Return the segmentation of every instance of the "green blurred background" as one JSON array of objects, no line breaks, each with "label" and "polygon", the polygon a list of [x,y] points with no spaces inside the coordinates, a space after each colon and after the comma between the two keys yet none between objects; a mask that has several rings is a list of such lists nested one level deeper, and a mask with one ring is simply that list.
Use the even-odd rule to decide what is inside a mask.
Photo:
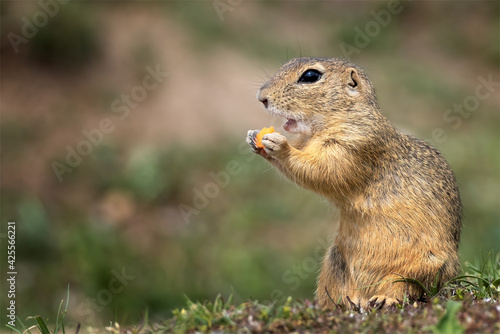
[{"label": "green blurred background", "polygon": [[[500,251],[499,198],[499,84],[465,116],[446,112],[457,105],[473,101],[480,78],[499,83],[499,3],[495,1],[423,2],[350,1],[346,2],[220,1],[119,2],[77,1],[66,3],[1,1],[1,169],[2,285],[6,270],[6,221],[16,220],[17,315],[22,319],[37,313],[54,321],[57,308],[70,284],[69,320],[94,327],[115,320],[125,324],[138,322],[146,310],[156,319],[165,319],[173,308],[184,305],[184,294],[194,300],[213,299],[218,293],[233,294],[237,302],[252,299],[273,300],[289,296],[312,299],[321,255],[336,226],[338,211],[323,199],[284,180],[261,159],[250,154],[244,142],[247,130],[281,123],[267,115],[255,97],[258,87],[288,59],[297,56],[345,57],[349,47],[359,47],[347,56],[367,70],[375,85],[382,110],[400,129],[433,142],[444,154],[458,175],[464,206],[464,226],[460,251],[463,261],[472,260],[491,250]],[[53,168],[54,161],[64,165],[68,149],[77,149],[86,138],[82,131],[97,131],[103,119],[110,119],[114,128],[94,144],[78,165],[58,179]],[[145,96],[129,101],[128,114],[121,119],[115,108],[125,94],[138,94],[149,69],[158,68],[169,75]],[[38,23],[31,31],[25,22]],[[7,305],[2,288],[2,310]],[[126,277],[116,278],[124,269]],[[363,40],[359,31],[369,34]]]}]

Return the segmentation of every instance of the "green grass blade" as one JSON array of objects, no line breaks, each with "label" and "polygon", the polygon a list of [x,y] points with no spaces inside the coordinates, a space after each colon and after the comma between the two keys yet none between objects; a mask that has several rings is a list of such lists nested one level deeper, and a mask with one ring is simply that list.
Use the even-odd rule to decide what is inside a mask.
[{"label": "green grass blade", "polygon": [[232,292],[229,296],[227,301],[225,305],[225,309],[227,309],[232,305],[233,299],[233,295]]},{"label": "green grass blade", "polygon": [[57,334],[59,330],[59,324],[62,304],[63,304],[63,300],[61,300],[57,313],[56,321],[55,325],[54,334]]},{"label": "green grass blade", "polygon": [[[483,278],[479,276],[471,275],[461,275],[451,279],[451,280],[447,282],[450,283],[457,280],[462,280],[466,278],[470,278],[477,279],[477,280],[482,282],[482,283],[487,285],[488,286],[490,284],[488,280]],[[476,283],[475,285],[477,286]]]},{"label": "green grass blade", "polygon": [[401,279],[394,280],[394,282],[410,283],[418,285],[421,288],[426,292],[429,297],[433,297],[435,295],[430,291],[419,281],[415,279],[410,278],[406,278],[402,277]]},{"label": "green grass blade", "polygon": [[439,291],[440,275],[441,277],[439,270],[437,274],[436,274],[434,283],[431,287],[431,293],[434,295],[436,295]]},{"label": "green grass blade", "polygon": [[6,327],[7,327],[14,331],[18,333],[23,334],[23,332],[12,326],[7,324]]},{"label": "green grass blade", "polygon": [[22,331],[23,333],[27,333],[31,334],[31,333],[30,329],[26,327],[26,326],[19,317],[16,316],[17,324],[18,322],[21,326]]},{"label": "green grass blade", "polygon": [[483,258],[483,265],[481,271],[481,275],[484,276],[486,272],[486,268],[490,263],[490,259],[491,251],[489,251],[486,257],[486,259]]},{"label": "green grass blade", "polygon": [[149,324],[149,311],[147,307],[144,313],[144,318],[142,327],[144,328],[148,328],[150,327]]},{"label": "green grass blade", "polygon": [[51,334],[48,328],[43,320],[40,316],[36,316],[35,318],[38,324],[38,327],[41,333],[44,334]]},{"label": "green grass blade", "polygon": [[66,313],[68,309],[69,302],[70,290],[70,286],[68,283],[67,291],[67,295],[65,308],[64,312]]},{"label": "green grass blade", "polygon": [[[16,327],[18,323],[20,326],[21,330],[18,329],[10,325],[6,324],[6,327],[10,328],[10,329],[22,334],[24,334],[26,331],[27,330],[26,327],[19,317],[16,316]],[[30,333],[32,333],[29,330],[27,331]]]},{"label": "green grass blade", "polygon": [[[67,313],[69,302],[70,285],[68,284],[67,290],[66,303],[65,307],[64,312],[61,318],[61,327],[63,334],[65,334],[64,320]],[[57,334],[57,332],[54,333]]]}]

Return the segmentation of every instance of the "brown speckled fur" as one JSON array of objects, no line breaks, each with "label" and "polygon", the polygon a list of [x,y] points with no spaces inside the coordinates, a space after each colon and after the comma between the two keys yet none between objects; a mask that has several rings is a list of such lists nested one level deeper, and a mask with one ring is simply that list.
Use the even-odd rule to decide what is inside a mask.
[{"label": "brown speckled fur", "polygon": [[[295,119],[302,127],[297,139],[292,143],[278,133],[265,135],[263,139],[264,149],[251,148],[264,157],[287,177],[303,187],[321,194],[333,202],[341,210],[340,225],[333,243],[325,255],[321,272],[319,276],[316,295],[322,306],[332,306],[330,298],[343,304],[348,304],[348,298],[355,303],[364,306],[370,301],[390,304],[402,299],[405,292],[419,296],[423,293],[417,285],[392,282],[401,276],[417,279],[429,287],[439,272],[442,283],[457,274],[459,264],[458,249],[461,230],[461,204],[457,183],[451,168],[440,153],[429,145],[394,128],[380,111],[372,83],[361,68],[342,59],[330,58],[298,58],[288,61],[260,90],[258,96],[269,112],[287,119]],[[322,73],[320,80],[313,83],[299,83],[298,79],[307,69],[315,69]],[[247,140],[250,144],[255,131],[250,131]]]}]

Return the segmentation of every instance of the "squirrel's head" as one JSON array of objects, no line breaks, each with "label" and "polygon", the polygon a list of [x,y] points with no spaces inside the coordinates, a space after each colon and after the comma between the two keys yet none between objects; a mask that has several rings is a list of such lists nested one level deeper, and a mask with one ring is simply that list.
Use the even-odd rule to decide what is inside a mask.
[{"label": "squirrel's head", "polygon": [[285,119],[284,130],[294,133],[311,134],[320,131],[328,125],[330,127],[350,123],[348,119],[355,119],[359,117],[369,117],[373,110],[378,108],[372,83],[361,68],[345,60],[337,58],[295,58],[283,65],[280,70],[261,87],[257,95],[258,100],[262,102],[267,110],[271,114]]}]

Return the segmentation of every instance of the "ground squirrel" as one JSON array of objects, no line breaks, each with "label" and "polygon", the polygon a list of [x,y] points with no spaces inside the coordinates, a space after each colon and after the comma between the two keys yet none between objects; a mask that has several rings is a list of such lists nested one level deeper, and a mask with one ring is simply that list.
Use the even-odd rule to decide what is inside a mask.
[{"label": "ground squirrel", "polygon": [[454,173],[442,155],[434,148],[422,141],[397,130],[380,111],[373,86],[363,69],[345,60],[336,58],[297,58],[289,61],[259,89],[258,97],[269,113],[285,120],[283,129],[299,136],[290,144],[286,137],[276,132],[263,136],[263,149],[253,145],[257,130],[248,131],[247,140],[253,151],[266,159],[292,181],[331,200],[341,211],[339,228],[333,243],[325,255],[318,280],[316,295],[321,306],[329,307],[334,303],[379,306],[391,304],[403,300],[404,294],[420,297],[424,293],[418,285],[394,282],[402,277],[417,279],[428,288],[436,281],[445,282],[457,274],[459,268],[458,249],[461,230],[462,206]]}]

